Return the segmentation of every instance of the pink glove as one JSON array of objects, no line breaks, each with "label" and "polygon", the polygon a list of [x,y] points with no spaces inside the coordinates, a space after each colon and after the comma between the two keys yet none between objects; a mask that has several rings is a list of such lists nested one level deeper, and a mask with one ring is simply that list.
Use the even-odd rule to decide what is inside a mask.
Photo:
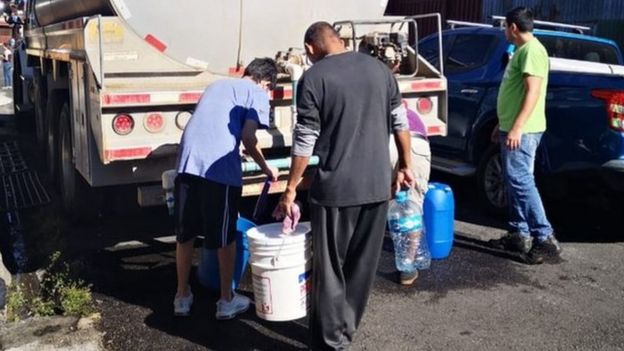
[{"label": "pink glove", "polygon": [[300,219],[301,215],[300,209],[299,205],[295,202],[292,206],[291,210],[292,216],[290,216],[286,215],[283,221],[282,228],[282,232],[285,234],[291,234],[295,229]]}]

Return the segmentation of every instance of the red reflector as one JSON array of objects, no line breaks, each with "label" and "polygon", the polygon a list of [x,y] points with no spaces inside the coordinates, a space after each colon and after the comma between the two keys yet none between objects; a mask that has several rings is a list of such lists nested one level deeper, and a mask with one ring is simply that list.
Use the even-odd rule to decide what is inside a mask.
[{"label": "red reflector", "polygon": [[412,90],[417,91],[421,91],[436,90],[441,89],[442,84],[438,81],[429,82],[425,81],[426,82],[416,82],[412,83]]},{"label": "red reflector", "polygon": [[605,101],[606,105],[608,120],[608,124],[611,129],[621,132],[624,132],[624,91],[604,90],[592,90],[592,96],[599,99]]},{"label": "red reflector", "polygon": [[154,113],[147,115],[144,119],[144,126],[147,131],[153,133],[159,132],[163,129],[164,125],[164,121],[163,116],[159,113]]},{"label": "red reflector", "polygon": [[148,104],[151,102],[151,98],[150,94],[107,94],[102,96],[102,104],[106,106],[117,105],[143,104]]},{"label": "red reflector", "polygon": [[105,150],[105,159],[110,161],[119,160],[123,160],[139,158],[144,158],[148,156],[152,151],[151,147],[141,147],[139,148],[119,149],[109,150]]},{"label": "red reflector", "polygon": [[292,99],[292,90],[287,90],[281,87],[280,87],[271,91],[271,99],[273,100],[277,100]]},{"label": "red reflector", "polygon": [[179,102],[182,103],[197,103],[201,97],[202,93],[181,93],[179,97]]},{"label": "red reflector", "polygon": [[158,51],[163,52],[167,49],[167,46],[161,41],[157,38],[151,34],[147,34],[144,39],[147,42],[158,50]]},{"label": "red reflector", "polygon": [[242,77],[242,76],[244,73],[244,67],[239,67],[233,66],[235,67],[230,67],[228,70],[228,74],[231,76],[238,77]]},{"label": "red reflector", "polygon": [[417,109],[420,114],[428,114],[432,111],[433,107],[433,104],[430,98],[426,97],[422,97],[417,100],[417,101],[416,105]]},{"label": "red reflector", "polygon": [[442,128],[439,126],[429,126],[427,129],[427,134],[430,135],[437,135],[442,133]]},{"label": "red reflector", "polygon": [[121,114],[114,117],[112,123],[112,127],[115,133],[122,135],[127,135],[133,130],[134,126],[134,119],[129,115]]}]

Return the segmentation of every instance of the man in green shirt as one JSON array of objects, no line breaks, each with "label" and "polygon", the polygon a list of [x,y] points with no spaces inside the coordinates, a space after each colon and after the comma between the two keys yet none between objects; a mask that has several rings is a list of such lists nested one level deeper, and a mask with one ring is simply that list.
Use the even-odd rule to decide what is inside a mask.
[{"label": "man in green shirt", "polygon": [[501,142],[501,151],[505,180],[510,206],[510,233],[493,243],[503,248],[521,253],[528,263],[535,264],[557,258],[562,250],[553,233],[553,229],[548,220],[533,175],[536,152],[543,133],[546,129],[545,106],[549,67],[549,59],[546,49],[533,34],[533,13],[529,8],[518,7],[506,14],[506,38],[517,47],[506,69],[499,91],[497,107],[499,125],[492,138]]}]

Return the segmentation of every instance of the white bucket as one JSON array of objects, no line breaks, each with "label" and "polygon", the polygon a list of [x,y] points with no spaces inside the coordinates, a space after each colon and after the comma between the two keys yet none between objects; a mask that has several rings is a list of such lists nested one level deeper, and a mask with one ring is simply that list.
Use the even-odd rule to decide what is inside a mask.
[{"label": "white bucket", "polygon": [[282,223],[276,223],[254,227],[247,232],[250,249],[250,263],[252,272],[255,303],[257,315],[261,318],[270,321],[286,321],[298,319],[306,316],[309,305],[309,301],[311,270],[311,248],[310,227],[309,223],[299,223],[295,231],[288,235],[282,234]]}]

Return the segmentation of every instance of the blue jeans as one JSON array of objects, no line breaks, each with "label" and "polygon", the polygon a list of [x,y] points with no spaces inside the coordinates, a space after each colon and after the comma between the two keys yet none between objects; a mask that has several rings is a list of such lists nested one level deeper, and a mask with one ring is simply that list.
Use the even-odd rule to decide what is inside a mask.
[{"label": "blue jeans", "polygon": [[509,150],[505,144],[507,133],[500,131],[501,149],[501,158],[509,202],[510,216],[509,224],[512,230],[524,236],[533,236],[541,241],[546,239],[554,232],[546,216],[544,207],[534,179],[534,166],[536,153],[543,133],[527,133],[522,135],[520,147],[515,150]]},{"label": "blue jeans", "polygon": [[3,62],[2,66],[3,66],[4,86],[7,87],[12,86],[12,71],[13,66],[12,63],[7,62]]}]

